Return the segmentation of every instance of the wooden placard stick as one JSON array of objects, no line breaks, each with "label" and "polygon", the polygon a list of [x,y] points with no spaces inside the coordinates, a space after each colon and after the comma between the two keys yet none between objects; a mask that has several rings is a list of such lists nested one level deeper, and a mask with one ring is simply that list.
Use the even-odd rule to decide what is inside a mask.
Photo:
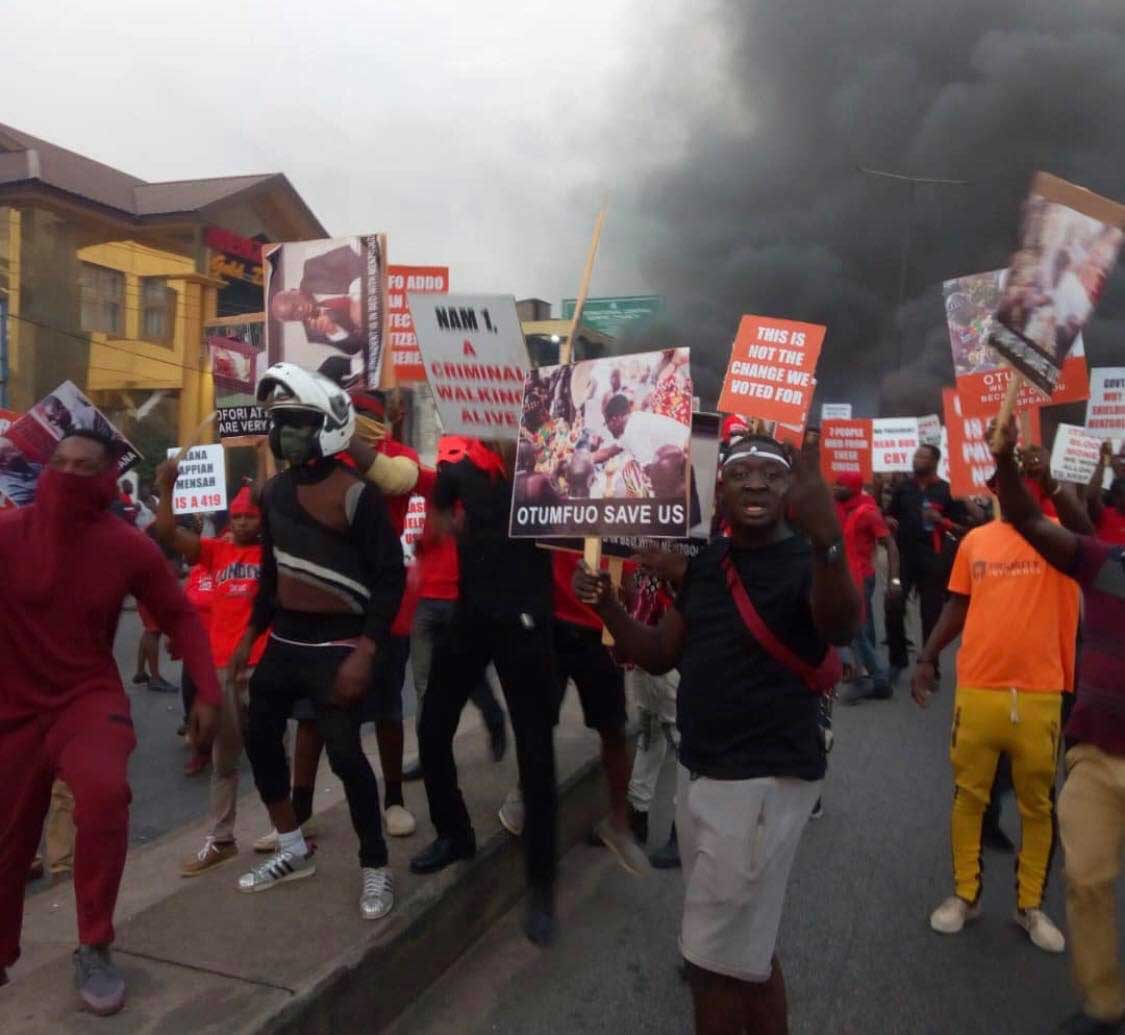
[{"label": "wooden placard stick", "polygon": [[568,335],[566,339],[560,346],[559,360],[560,366],[573,362],[575,340],[580,326],[582,314],[587,297],[597,250],[606,214],[607,208],[604,204],[596,219],[592,238]]},{"label": "wooden placard stick", "polygon": [[173,463],[178,465],[190,449],[200,444],[207,430],[216,418],[218,414],[218,410],[214,410],[199,424],[189,437],[187,442],[180,448],[173,459]]},{"label": "wooden placard stick", "polygon": [[1007,387],[1000,411],[996,419],[996,423],[993,435],[992,445],[996,448],[1002,440],[1002,429],[1006,427],[1013,414],[1024,379],[1022,374],[1012,368],[1012,377]]},{"label": "wooden placard stick", "polygon": [[[574,345],[581,322],[582,313],[588,293],[597,251],[608,206],[603,205],[597,216],[593,233],[567,338],[560,346],[559,359],[560,366],[572,364],[574,357]],[[600,570],[602,547],[601,538],[587,536],[584,540],[584,561],[591,571],[596,572]],[[603,626],[603,643],[612,644],[612,638]],[[620,583],[620,567],[618,567],[617,585]]]}]

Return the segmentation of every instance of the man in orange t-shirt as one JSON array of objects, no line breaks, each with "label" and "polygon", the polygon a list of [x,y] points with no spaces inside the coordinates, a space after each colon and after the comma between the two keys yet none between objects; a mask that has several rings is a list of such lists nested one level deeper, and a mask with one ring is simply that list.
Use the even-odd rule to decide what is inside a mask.
[{"label": "man in orange t-shirt", "polygon": [[[172,498],[178,467],[170,461],[157,468],[156,477],[162,489],[154,528],[158,541],[193,564],[201,565],[210,575],[213,583],[209,629],[212,659],[218,673],[223,698],[218,731],[213,743],[210,800],[211,829],[201,849],[183,862],[180,873],[186,877],[195,876],[238,855],[234,832],[239,776],[248,693],[247,679],[236,686],[226,675],[233,654],[249,625],[261,569],[262,549],[260,538],[261,514],[249,488],[245,486],[229,505],[231,538],[204,538],[174,524]],[[255,642],[250,659],[251,666],[256,665],[264,651],[267,638],[265,633]]]},{"label": "man in orange t-shirt", "polygon": [[981,831],[1000,753],[1007,753],[1012,761],[1013,781],[1022,820],[1022,842],[1017,864],[1018,900],[1015,918],[1036,946],[1048,952],[1063,952],[1065,939],[1041,908],[1053,841],[1053,791],[1060,736],[1062,693],[1073,691],[1080,592],[1076,582],[1046,563],[1007,521],[995,521],[969,532],[958,549],[948,587],[949,597],[938,622],[917,660],[913,678],[913,697],[923,708],[937,687],[935,666],[939,653],[960,634],[951,752],[956,789],[951,820],[955,892],[931,914],[931,927],[940,933],[954,934],[979,916]]}]

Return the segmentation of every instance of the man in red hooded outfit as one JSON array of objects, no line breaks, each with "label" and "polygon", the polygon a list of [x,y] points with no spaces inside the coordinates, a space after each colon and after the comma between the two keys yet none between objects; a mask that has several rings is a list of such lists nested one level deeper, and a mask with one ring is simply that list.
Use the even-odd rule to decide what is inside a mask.
[{"label": "man in red hooded outfit", "polygon": [[116,495],[116,443],[95,432],[81,430],[62,439],[39,480],[33,505],[0,514],[0,568],[4,573],[4,591],[0,596],[0,815],[0,985],[19,954],[25,876],[37,848],[55,777],[63,779],[74,793],[76,836],[74,880],[80,946],[74,955],[77,988],[86,1006],[98,1014],[115,1013],[124,1005],[125,986],[107,948],[114,939],[112,919],[127,851],[129,791],[126,763],[136,743],[129,705],[112,650],[123,601],[130,593],[153,612],[161,628],[175,639],[198,690],[189,725],[197,749],[209,744],[216,728],[219,691],[205,633],[196,613],[179,588],[155,543],[108,510]]}]

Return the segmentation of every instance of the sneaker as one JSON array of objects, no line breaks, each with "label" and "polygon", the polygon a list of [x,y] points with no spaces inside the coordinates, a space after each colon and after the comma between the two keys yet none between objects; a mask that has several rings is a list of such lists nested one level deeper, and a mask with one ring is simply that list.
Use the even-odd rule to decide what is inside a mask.
[{"label": "sneaker", "polygon": [[1064,952],[1066,946],[1065,937],[1042,909],[1028,909],[1026,910],[1017,910],[1013,917],[1014,921],[1026,931],[1032,943],[1046,953],[1060,954]]},{"label": "sneaker", "polygon": [[523,831],[525,819],[525,810],[521,792],[517,787],[509,792],[501,806],[498,813],[501,824],[512,836],[520,837]]},{"label": "sneaker", "polygon": [[113,962],[108,947],[82,945],[73,954],[76,988],[86,1008],[99,1016],[108,1016],[119,1012],[125,1004],[125,980]]},{"label": "sneaker", "polygon": [[138,672],[133,676],[131,681],[133,685],[143,685],[149,682],[149,678],[146,672]]},{"label": "sneaker", "polygon": [[1003,830],[996,819],[991,819],[986,812],[982,827],[981,837],[982,847],[1003,854],[1015,854],[1015,846],[1013,842]]},{"label": "sneaker", "polygon": [[865,677],[852,683],[847,684],[841,688],[836,699],[842,704],[850,706],[872,697],[874,692],[871,680]]},{"label": "sneaker", "polygon": [[607,818],[600,822],[596,828],[596,832],[602,842],[613,853],[624,870],[634,876],[645,876],[651,871],[651,865],[643,849],[630,830],[621,831]]},{"label": "sneaker", "polygon": [[268,890],[280,883],[300,879],[314,875],[316,871],[311,852],[303,857],[280,849],[276,854],[257,867],[240,877],[238,884],[238,891],[252,893]]},{"label": "sneaker", "polygon": [[820,799],[819,796],[813,807],[810,817],[813,820],[818,820],[822,818],[824,814],[824,810],[821,797]]},{"label": "sneaker", "polygon": [[193,752],[184,766],[184,776],[191,777],[199,775],[205,771],[211,760],[210,755],[206,753],[201,753]]},{"label": "sneaker", "polygon": [[162,693],[180,693],[180,688],[160,677],[147,680],[147,690]]},{"label": "sneaker", "polygon": [[185,860],[181,865],[181,876],[186,877],[196,876],[237,856],[239,850],[234,842],[217,843],[213,836],[208,836],[199,852]]},{"label": "sneaker", "polygon": [[26,878],[26,882],[31,882],[41,879],[45,873],[43,858],[37,854],[30,865]]},{"label": "sneaker", "polygon": [[366,920],[379,920],[390,912],[394,904],[394,898],[392,874],[387,866],[377,868],[363,867],[362,872],[362,890],[360,902],[361,917]]},{"label": "sneaker", "polygon": [[[260,854],[271,854],[277,852],[279,845],[278,833],[275,828],[271,830],[254,841],[253,846],[253,851]],[[308,842],[317,832],[315,819],[310,818],[301,827],[302,834]],[[310,854],[313,847],[310,843]]]},{"label": "sneaker", "polygon": [[669,869],[680,868],[682,864],[678,846],[678,839],[675,825],[673,823],[668,840],[664,846],[650,856],[650,862],[655,869]]},{"label": "sneaker", "polygon": [[959,933],[967,922],[975,921],[980,915],[980,903],[971,904],[957,896],[951,896],[932,912],[930,919],[930,926],[936,932],[950,935]]},{"label": "sneaker", "polygon": [[392,837],[408,837],[416,831],[416,820],[412,813],[402,805],[396,804],[386,809],[384,816],[385,824],[388,835]]},{"label": "sneaker", "polygon": [[176,736],[180,738],[186,737],[187,733],[187,727],[186,722],[181,722],[176,731]]}]

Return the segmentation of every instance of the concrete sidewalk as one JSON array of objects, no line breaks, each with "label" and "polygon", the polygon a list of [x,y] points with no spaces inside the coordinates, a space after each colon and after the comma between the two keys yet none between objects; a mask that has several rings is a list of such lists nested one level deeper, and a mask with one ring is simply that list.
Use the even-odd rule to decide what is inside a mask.
[{"label": "concrete sidewalk", "polygon": [[[519,844],[501,828],[495,811],[516,778],[514,747],[501,765],[494,764],[476,711],[466,710],[456,745],[462,785],[478,837],[478,858],[427,878],[410,875],[407,860],[433,837],[421,784],[407,784],[407,804],[419,819],[419,831],[409,839],[389,839],[396,894],[395,911],[383,921],[366,925],[358,915],[359,879],[355,841],[340,784],[324,765],[315,803],[318,827],[317,875],[259,896],[238,893],[236,878],[257,860],[249,845],[270,826],[245,771],[248,791],[239,802],[240,857],[196,879],[180,878],[178,863],[202,844],[204,824],[184,828],[130,853],[118,908],[115,955],[128,983],[128,1005],[117,1017],[102,1020],[81,1012],[72,984],[70,954],[76,943],[74,900],[69,883],[27,898],[22,958],[11,971],[12,984],[0,992],[0,1031],[18,1033],[223,1032],[381,1030],[522,895],[524,882]],[[564,851],[584,835],[606,806],[596,736],[583,727],[574,696],[570,695],[555,739],[563,807],[559,850]],[[366,749],[376,765],[377,754],[372,738]]]}]

